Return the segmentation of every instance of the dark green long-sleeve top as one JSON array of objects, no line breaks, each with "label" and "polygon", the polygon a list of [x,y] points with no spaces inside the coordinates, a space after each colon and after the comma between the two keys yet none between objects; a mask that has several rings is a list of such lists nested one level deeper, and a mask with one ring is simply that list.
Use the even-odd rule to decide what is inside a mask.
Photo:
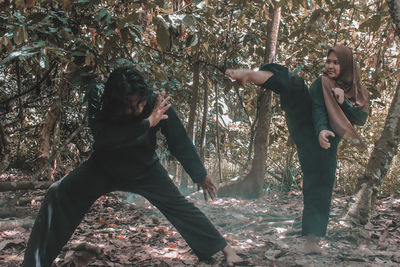
[{"label": "dark green long-sleeve top", "polygon": [[157,140],[156,133],[160,130],[165,137],[170,151],[182,165],[195,183],[202,182],[207,174],[205,169],[192,142],[189,138],[183,125],[172,107],[167,110],[168,119],[162,120],[154,127],[149,128],[149,120],[146,118],[137,118],[117,120],[104,119],[100,110],[97,118],[91,122],[91,128],[95,141],[94,146],[94,150],[92,158],[96,161],[97,165],[110,175],[119,178],[125,178],[134,177],[139,178],[149,170],[159,159],[156,153]]},{"label": "dark green long-sleeve top", "polygon": [[[311,85],[310,89],[309,89],[312,101],[312,112],[315,134],[318,136],[321,130],[328,130],[333,131],[329,124],[328,120],[328,116],[323,95],[321,77],[320,77]],[[339,105],[348,119],[353,124],[362,126],[367,121],[368,113],[354,106],[346,99],[345,99],[342,105]]]},{"label": "dark green long-sleeve top", "polygon": [[[271,71],[274,75],[262,86],[272,90],[281,95],[281,104],[286,113],[287,124],[291,135],[295,142],[300,144],[306,142],[309,137],[309,128],[313,129],[314,134],[318,137],[320,130],[332,130],[329,124],[327,112],[323,95],[321,77],[315,80],[309,89],[307,87],[303,79],[296,75],[289,72],[287,68],[278,64],[264,64],[259,70]],[[343,111],[352,124],[361,125],[365,124],[368,114],[360,109],[352,105],[346,98],[341,107]],[[339,141],[339,137],[335,137]]]}]

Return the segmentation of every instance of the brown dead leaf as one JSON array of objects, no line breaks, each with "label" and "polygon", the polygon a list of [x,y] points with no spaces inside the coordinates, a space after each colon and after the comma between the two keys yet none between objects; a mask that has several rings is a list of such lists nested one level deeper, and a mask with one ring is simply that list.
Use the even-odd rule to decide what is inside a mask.
[{"label": "brown dead leaf", "polygon": [[15,245],[23,243],[25,241],[22,239],[12,239],[10,240],[5,240],[1,242],[0,243],[0,251],[4,249],[6,247],[11,244],[15,244]]}]

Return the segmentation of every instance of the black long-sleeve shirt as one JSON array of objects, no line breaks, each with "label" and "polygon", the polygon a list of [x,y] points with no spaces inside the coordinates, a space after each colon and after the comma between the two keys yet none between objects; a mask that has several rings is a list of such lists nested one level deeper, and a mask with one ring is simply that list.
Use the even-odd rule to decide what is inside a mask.
[{"label": "black long-sleeve shirt", "polygon": [[150,128],[149,120],[147,118],[139,119],[112,120],[103,118],[100,110],[98,116],[91,124],[91,127],[95,141],[94,146],[93,158],[99,165],[102,168],[110,174],[121,178],[134,176],[139,177],[150,169],[159,159],[156,153],[157,139],[156,134],[159,129],[166,138],[168,146],[171,153],[182,165],[195,183],[202,182],[207,174],[204,166],[192,142],[189,138],[183,125],[172,107],[167,110],[168,119],[160,121],[158,125]]}]

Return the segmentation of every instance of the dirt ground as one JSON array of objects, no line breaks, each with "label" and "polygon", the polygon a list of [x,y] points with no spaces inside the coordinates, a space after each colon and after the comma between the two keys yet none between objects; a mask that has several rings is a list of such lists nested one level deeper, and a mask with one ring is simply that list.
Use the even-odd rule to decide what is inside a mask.
[{"label": "dirt ground", "polygon": [[[269,192],[261,199],[248,201],[230,198],[220,198],[213,202],[205,203],[199,191],[188,196],[212,221],[232,246],[245,261],[240,266],[400,266],[400,197],[391,196],[378,200],[376,208],[370,222],[364,227],[351,226],[342,220],[349,197],[334,195],[327,237],[321,240],[321,244],[329,255],[303,255],[302,250],[303,241],[300,235],[302,203],[302,197],[299,191],[286,194],[275,192]],[[220,251],[210,261],[200,263],[185,242],[167,220],[143,198],[124,193],[115,192],[102,197],[97,200],[55,262],[55,266],[227,266]],[[20,266],[31,227],[19,227],[0,232],[0,266]],[[32,202],[17,208],[27,216],[35,216],[45,191],[39,190],[24,193],[23,197],[33,198]],[[14,192],[0,193],[0,199],[4,200],[16,197]],[[17,218],[0,219],[0,224]]]}]

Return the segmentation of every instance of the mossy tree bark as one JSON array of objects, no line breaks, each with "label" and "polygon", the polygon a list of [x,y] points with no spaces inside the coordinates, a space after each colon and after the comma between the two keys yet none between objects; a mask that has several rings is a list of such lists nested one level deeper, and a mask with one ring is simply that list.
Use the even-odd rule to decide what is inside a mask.
[{"label": "mossy tree bark", "polygon": [[[389,109],[384,128],[380,138],[376,141],[374,149],[369,160],[363,176],[358,179],[358,190],[355,196],[355,202],[351,204],[346,216],[348,219],[357,224],[365,224],[368,222],[375,204],[376,199],[379,188],[386,176],[390,168],[393,159],[397,154],[400,141],[400,98],[399,94],[400,88],[400,81],[398,81],[397,88]],[[398,36],[400,36],[400,0],[388,0],[389,11],[394,22]]]}]

